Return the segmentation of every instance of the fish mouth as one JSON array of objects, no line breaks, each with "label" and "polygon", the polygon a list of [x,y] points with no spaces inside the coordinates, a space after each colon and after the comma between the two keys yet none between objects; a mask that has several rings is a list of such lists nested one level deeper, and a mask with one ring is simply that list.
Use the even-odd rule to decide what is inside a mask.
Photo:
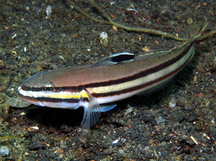
[{"label": "fish mouth", "polygon": [[18,94],[21,98],[27,102],[28,102],[35,105],[41,106],[45,106],[43,103],[36,98],[34,98],[34,96],[29,93],[29,92],[22,89],[22,86],[19,86],[18,89]]}]

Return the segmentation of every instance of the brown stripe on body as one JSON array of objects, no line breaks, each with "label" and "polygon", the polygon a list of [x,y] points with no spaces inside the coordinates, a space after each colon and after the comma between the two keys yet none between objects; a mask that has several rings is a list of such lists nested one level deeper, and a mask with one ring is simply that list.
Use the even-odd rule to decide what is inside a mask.
[{"label": "brown stripe on body", "polygon": [[155,84],[159,84],[159,82],[162,82],[167,80],[178,73],[187,63],[190,59],[189,58],[187,62],[185,62],[185,63],[175,70],[169,73],[168,74],[161,77],[152,81],[142,84],[129,88],[128,88],[121,90],[117,91],[113,91],[105,93],[92,93],[92,96],[96,97],[94,98],[100,97],[104,97],[118,95],[124,94],[130,92],[132,92],[138,90],[143,89],[143,90],[148,88],[149,87],[153,86]]}]

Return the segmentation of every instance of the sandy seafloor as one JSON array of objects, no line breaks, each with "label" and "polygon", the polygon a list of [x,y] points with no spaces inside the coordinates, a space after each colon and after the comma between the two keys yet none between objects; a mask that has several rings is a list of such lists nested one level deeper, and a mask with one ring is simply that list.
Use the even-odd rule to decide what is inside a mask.
[{"label": "sandy seafloor", "polygon": [[[26,1],[10,0],[5,1],[1,0],[0,5],[0,103],[1,110],[0,125],[0,148],[5,147],[9,152],[2,150],[0,160],[17,161],[21,160],[30,161],[37,161],[102,160],[123,160],[127,161],[144,160],[185,160],[189,161],[204,160],[212,161],[216,159],[216,147],[215,143],[216,137],[216,111],[215,107],[216,99],[216,36],[200,42],[196,46],[196,56],[172,82],[161,90],[149,96],[138,95],[122,101],[116,102],[117,106],[114,110],[103,113],[98,123],[92,127],[86,142],[81,142],[80,123],[82,119],[83,110],[55,109],[31,105],[25,108],[26,104],[19,99],[16,88],[27,78],[40,71],[49,70],[64,67],[74,66],[94,63],[103,57],[117,52],[131,52],[137,54],[143,53],[143,50],[166,50],[182,43],[168,38],[137,32],[131,32],[108,25],[97,23],[84,16],[77,11],[70,9],[65,1],[49,0]],[[185,37],[189,26],[202,21],[206,17],[209,22],[209,29],[216,29],[216,0],[183,1],[175,0],[170,1],[120,0],[116,1],[104,0],[99,3],[106,13],[112,16],[114,21],[130,26],[151,28]],[[102,15],[85,0],[73,2],[91,15],[100,19]],[[106,32],[108,36],[108,46],[104,46],[100,43],[99,36],[101,32]],[[50,4],[52,11],[47,18],[46,9]],[[134,7],[139,14],[127,10]]]}]

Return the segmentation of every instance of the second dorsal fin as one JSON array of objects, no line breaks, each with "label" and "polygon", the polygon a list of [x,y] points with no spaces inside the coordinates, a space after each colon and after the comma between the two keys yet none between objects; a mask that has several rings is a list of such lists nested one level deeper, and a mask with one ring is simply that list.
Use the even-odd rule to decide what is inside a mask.
[{"label": "second dorsal fin", "polygon": [[94,66],[102,66],[113,65],[121,63],[125,63],[129,62],[134,61],[134,59],[135,55],[133,53],[123,52],[124,53],[119,53],[113,54],[109,56],[102,59],[93,65]]}]

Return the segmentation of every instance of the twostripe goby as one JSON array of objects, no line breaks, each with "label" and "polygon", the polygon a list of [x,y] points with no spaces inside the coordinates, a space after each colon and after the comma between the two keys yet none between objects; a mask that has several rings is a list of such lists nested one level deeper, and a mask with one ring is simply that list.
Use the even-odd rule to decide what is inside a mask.
[{"label": "twostripe goby", "polygon": [[[90,66],[84,66],[72,68],[68,68],[56,69],[51,71],[39,73],[23,82],[18,89],[20,96],[26,101],[36,105],[43,106],[61,108],[76,109],[80,107],[84,107],[84,113],[81,125],[83,129],[89,129],[91,125],[95,124],[98,120],[100,116],[100,112],[105,112],[113,109],[116,105],[102,105],[105,104],[110,103],[127,98],[139,93],[149,91],[164,84],[172,78],[190,61],[194,54],[194,45],[196,41],[202,35],[200,33],[191,38],[183,44],[166,51],[162,51],[135,56],[134,54],[125,52],[112,55],[104,58],[100,61]],[[204,30],[204,26],[201,31],[202,32]]]}]

